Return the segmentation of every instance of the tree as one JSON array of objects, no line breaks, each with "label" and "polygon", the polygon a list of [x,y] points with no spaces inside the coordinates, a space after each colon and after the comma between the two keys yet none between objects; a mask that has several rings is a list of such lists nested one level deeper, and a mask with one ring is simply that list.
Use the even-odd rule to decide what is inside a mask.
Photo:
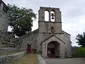
[{"label": "tree", "polygon": [[85,47],[85,33],[81,34],[78,34],[76,37],[78,45],[82,45],[80,46]]},{"label": "tree", "polygon": [[14,5],[12,5],[8,4],[9,11],[8,11],[10,23],[9,22],[10,26],[14,27],[13,28],[13,32],[18,36],[21,36],[25,34],[27,32],[31,31],[32,27],[31,29],[32,26],[33,18],[36,19],[36,15],[33,11],[32,9],[20,8]]}]

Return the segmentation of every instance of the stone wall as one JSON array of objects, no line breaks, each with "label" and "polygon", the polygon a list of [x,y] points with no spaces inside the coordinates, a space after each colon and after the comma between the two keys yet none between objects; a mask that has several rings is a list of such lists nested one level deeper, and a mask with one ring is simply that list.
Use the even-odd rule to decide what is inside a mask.
[{"label": "stone wall", "polygon": [[11,52],[16,52],[17,50],[17,48],[0,48],[0,53],[4,53]]},{"label": "stone wall", "polygon": [[0,64],[8,64],[8,61],[12,60],[16,60],[15,61],[21,58],[25,53],[26,52],[22,52],[18,53],[10,55],[4,56],[0,56]]},{"label": "stone wall", "polygon": [[34,31],[25,35],[21,37],[20,38],[19,40],[21,41],[21,45],[20,43],[22,50],[26,50],[27,48],[28,43],[30,46],[31,44],[31,49],[36,49],[37,43],[38,30],[38,29]]},{"label": "stone wall", "polygon": [[0,30],[4,32],[7,32],[9,20],[8,21],[8,17],[7,13],[6,13],[2,11],[0,11]]},{"label": "stone wall", "polygon": [[19,41],[18,38],[15,38],[14,34],[10,32],[4,32],[0,31],[0,48],[11,47],[16,47],[17,46]]}]

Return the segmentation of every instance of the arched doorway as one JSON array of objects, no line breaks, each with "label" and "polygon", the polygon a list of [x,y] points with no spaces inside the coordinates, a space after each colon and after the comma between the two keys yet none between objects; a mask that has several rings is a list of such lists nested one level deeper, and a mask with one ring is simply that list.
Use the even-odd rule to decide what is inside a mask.
[{"label": "arched doorway", "polygon": [[58,47],[60,47],[59,43],[55,41],[52,41],[48,43],[47,48],[47,56],[50,57],[59,57],[60,56],[59,52],[60,54],[59,50],[60,48]]},{"label": "arched doorway", "polygon": [[31,45],[28,44],[27,47],[27,53],[31,53]]}]

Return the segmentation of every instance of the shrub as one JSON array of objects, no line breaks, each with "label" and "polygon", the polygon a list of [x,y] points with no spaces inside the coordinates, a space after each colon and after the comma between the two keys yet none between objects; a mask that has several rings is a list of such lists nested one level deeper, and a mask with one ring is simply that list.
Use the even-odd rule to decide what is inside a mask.
[{"label": "shrub", "polygon": [[77,49],[76,50],[73,54],[72,56],[75,57],[85,57],[85,48],[83,47],[81,47]]}]

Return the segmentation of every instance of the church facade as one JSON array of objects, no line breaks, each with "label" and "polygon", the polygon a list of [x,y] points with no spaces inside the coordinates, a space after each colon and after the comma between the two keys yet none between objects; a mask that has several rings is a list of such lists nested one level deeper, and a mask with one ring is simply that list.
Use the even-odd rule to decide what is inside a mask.
[{"label": "church facade", "polygon": [[31,48],[31,50],[36,50],[39,54],[40,52],[42,56],[45,57],[61,57],[59,58],[71,57],[71,47],[70,34],[69,34],[62,30],[62,25],[61,16],[61,12],[59,8],[42,7],[40,7],[40,10],[38,12],[39,16],[37,17],[39,18],[38,25],[38,29],[32,32],[27,35],[24,35],[23,38],[22,36],[20,40],[22,40],[21,47],[22,49],[26,49],[28,46],[29,44]]}]

